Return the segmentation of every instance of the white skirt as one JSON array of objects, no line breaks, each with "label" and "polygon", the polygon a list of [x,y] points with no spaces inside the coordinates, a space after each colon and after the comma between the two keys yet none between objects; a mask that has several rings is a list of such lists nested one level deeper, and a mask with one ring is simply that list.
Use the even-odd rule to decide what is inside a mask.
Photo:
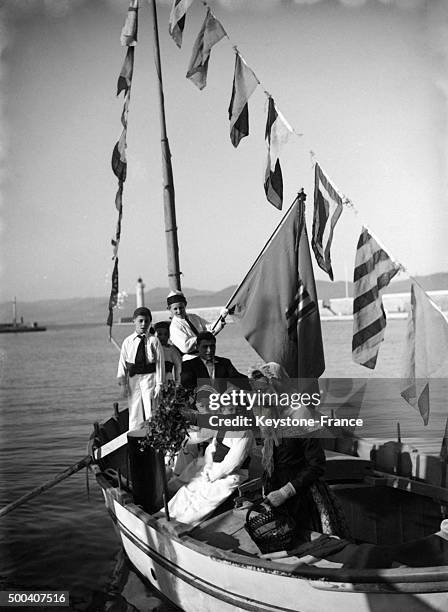
[{"label": "white skirt", "polygon": [[[184,483],[167,505],[170,516],[178,521],[194,526],[206,518],[235,491],[238,486],[248,479],[248,470],[241,469],[225,477],[212,482],[206,479],[202,472],[204,465],[204,458],[201,457],[189,464],[176,481]],[[219,469],[220,463],[213,463],[211,471],[212,476],[213,471]]]}]

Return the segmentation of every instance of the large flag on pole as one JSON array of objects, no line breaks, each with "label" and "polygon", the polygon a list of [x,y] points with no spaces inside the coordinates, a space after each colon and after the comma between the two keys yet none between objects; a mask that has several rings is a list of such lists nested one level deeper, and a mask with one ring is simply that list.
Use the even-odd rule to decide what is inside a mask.
[{"label": "large flag on pole", "polygon": [[320,167],[318,163],[315,163],[314,209],[313,225],[312,246],[317,262],[321,269],[328,273],[329,277],[333,282],[333,273],[331,264],[330,251],[334,229],[343,209],[343,198],[334,187],[329,180]]},{"label": "large flag on pole", "polygon": [[235,64],[233,84],[231,99],[229,108],[230,130],[230,135],[233,146],[237,147],[242,138],[249,134],[249,125],[248,102],[249,98],[255,90],[259,82],[256,76],[243,60],[236,50],[235,59]]},{"label": "large flag on pole", "polygon": [[270,240],[227,305],[228,310],[241,324],[245,338],[258,354],[266,361],[276,362],[283,366],[292,378],[317,378],[322,374],[325,368],[320,319],[310,252],[305,222],[303,201],[299,195]]},{"label": "large flag on pole", "polygon": [[208,64],[212,47],[224,37],[227,35],[220,22],[215,18],[208,7],[206,16],[200,31],[194,44],[192,55],[186,76],[200,89],[203,89],[206,85],[208,68]]},{"label": "large flag on pole", "polygon": [[194,0],[173,0],[173,3],[169,20],[169,33],[179,48],[181,49],[183,32],[185,24],[186,13],[192,4]]},{"label": "large flag on pole", "polygon": [[381,293],[391,280],[400,271],[400,265],[391,259],[369,232],[367,228],[363,227],[358,243],[355,263],[354,278],[353,325],[352,353],[353,361],[371,369],[375,369],[380,344],[384,338],[384,331],[386,324],[386,317],[382,303]]},{"label": "large flag on pole", "polygon": [[412,406],[419,411],[425,425],[428,424],[430,408],[429,403],[429,378],[438,371],[441,366],[448,358],[448,322],[444,315],[430,299],[422,288],[415,283],[411,285],[411,309],[409,313],[404,362],[405,389],[401,393],[402,397]]},{"label": "large flag on pole", "polygon": [[279,157],[281,149],[287,141],[292,130],[275,105],[273,98],[268,96],[268,108],[265,137],[268,152],[265,172],[264,187],[268,201],[280,210],[282,209],[283,197],[283,180]]}]

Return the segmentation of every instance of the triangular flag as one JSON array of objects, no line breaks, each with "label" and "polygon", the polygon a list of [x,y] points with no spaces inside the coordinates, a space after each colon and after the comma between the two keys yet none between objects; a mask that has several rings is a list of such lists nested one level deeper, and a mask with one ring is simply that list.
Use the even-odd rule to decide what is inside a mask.
[{"label": "triangular flag", "polygon": [[229,109],[230,129],[230,135],[233,146],[237,147],[242,138],[249,134],[248,100],[256,88],[259,82],[257,78],[253,72],[242,59],[238,52],[236,52],[235,59],[235,66],[232,93]]},{"label": "triangular flag", "polygon": [[287,141],[292,130],[276,107],[273,98],[269,96],[268,101],[268,110],[265,137],[268,150],[265,174],[264,187],[268,201],[280,210],[282,209],[283,197],[283,180],[279,157],[281,149]]},{"label": "triangular flag", "polygon": [[109,310],[107,322],[107,326],[112,328],[113,322],[113,309],[117,306],[118,300],[119,279],[118,276],[118,259],[116,256],[112,276],[112,283],[110,297],[108,306]]},{"label": "triangular flag", "polygon": [[203,89],[206,85],[209,58],[212,47],[224,37],[227,35],[221,24],[214,16],[208,7],[204,22],[194,44],[192,55],[186,76],[200,89]]},{"label": "triangular flag", "polygon": [[419,411],[426,426],[429,419],[429,384],[427,379],[437,372],[442,365],[448,358],[448,322],[444,315],[430,299],[422,288],[414,282],[411,287],[411,309],[409,313],[404,362],[404,370],[405,388],[400,395],[411,405]]},{"label": "triangular flag", "polygon": [[320,376],[325,368],[319,311],[310,252],[305,223],[303,202],[296,199],[290,210],[282,221],[277,231],[253,266],[227,306],[231,314],[239,321],[246,339],[258,354],[267,362],[273,361],[283,366],[291,378],[314,379]]},{"label": "triangular flag", "polygon": [[369,232],[367,228],[363,227],[358,243],[355,262],[354,280],[353,322],[352,357],[354,362],[371,369],[375,368],[380,345],[384,338],[384,330],[386,326],[386,317],[382,303],[382,291],[400,270],[400,265],[391,259]]},{"label": "triangular flag", "polygon": [[334,229],[343,209],[343,199],[331,183],[320,167],[316,162],[315,167],[314,207],[312,246],[319,267],[328,273],[329,277],[333,282],[333,273],[331,264],[330,251]]},{"label": "triangular flag", "polygon": [[169,32],[178,47],[181,48],[182,43],[183,29],[184,31],[186,13],[192,4],[194,0],[174,0],[171,11],[169,21]]},{"label": "triangular flag", "polygon": [[135,46],[137,42],[138,20],[138,0],[130,0],[127,16],[121,32],[120,41],[122,46]]},{"label": "triangular flag", "polygon": [[134,61],[134,47],[129,47],[127,51],[123,65],[121,69],[117,84],[117,97],[123,90],[126,95],[131,86],[133,73]]}]

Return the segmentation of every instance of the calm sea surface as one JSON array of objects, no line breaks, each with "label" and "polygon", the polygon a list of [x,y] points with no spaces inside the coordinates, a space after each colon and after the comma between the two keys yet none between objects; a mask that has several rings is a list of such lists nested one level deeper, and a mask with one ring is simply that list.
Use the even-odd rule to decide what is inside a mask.
[{"label": "calm sea surface", "polygon": [[[111,416],[113,402],[119,400],[119,389],[115,380],[118,351],[108,340],[105,326],[55,327],[43,333],[0,335],[1,358],[0,499],[1,508],[85,456],[87,442],[94,422]],[[71,591],[70,606],[72,610],[131,610],[140,609],[166,611],[171,609],[141,584],[133,572],[129,574],[111,521],[103,506],[102,497],[94,481],[90,477],[90,500],[86,492],[85,469],[0,519],[0,590],[15,588]],[[327,367],[326,376],[338,378],[367,376],[365,370],[351,362],[351,322],[323,322],[323,329]],[[374,377],[399,377],[406,321],[390,320]],[[230,324],[218,338],[218,354],[229,357],[243,373],[260,359],[239,335],[238,326]],[[412,411],[400,407],[390,420],[392,424],[409,416],[409,426],[422,435],[420,422]],[[119,344],[132,328],[119,325],[113,332]]]}]

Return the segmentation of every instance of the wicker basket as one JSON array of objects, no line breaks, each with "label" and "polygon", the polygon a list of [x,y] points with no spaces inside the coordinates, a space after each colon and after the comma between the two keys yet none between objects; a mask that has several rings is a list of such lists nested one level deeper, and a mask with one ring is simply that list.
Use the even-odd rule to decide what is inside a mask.
[{"label": "wicker basket", "polygon": [[263,554],[274,552],[282,550],[287,550],[292,547],[295,537],[295,522],[283,511],[271,507],[267,507],[263,504],[258,504],[251,507],[248,511],[246,515],[245,529]]}]

